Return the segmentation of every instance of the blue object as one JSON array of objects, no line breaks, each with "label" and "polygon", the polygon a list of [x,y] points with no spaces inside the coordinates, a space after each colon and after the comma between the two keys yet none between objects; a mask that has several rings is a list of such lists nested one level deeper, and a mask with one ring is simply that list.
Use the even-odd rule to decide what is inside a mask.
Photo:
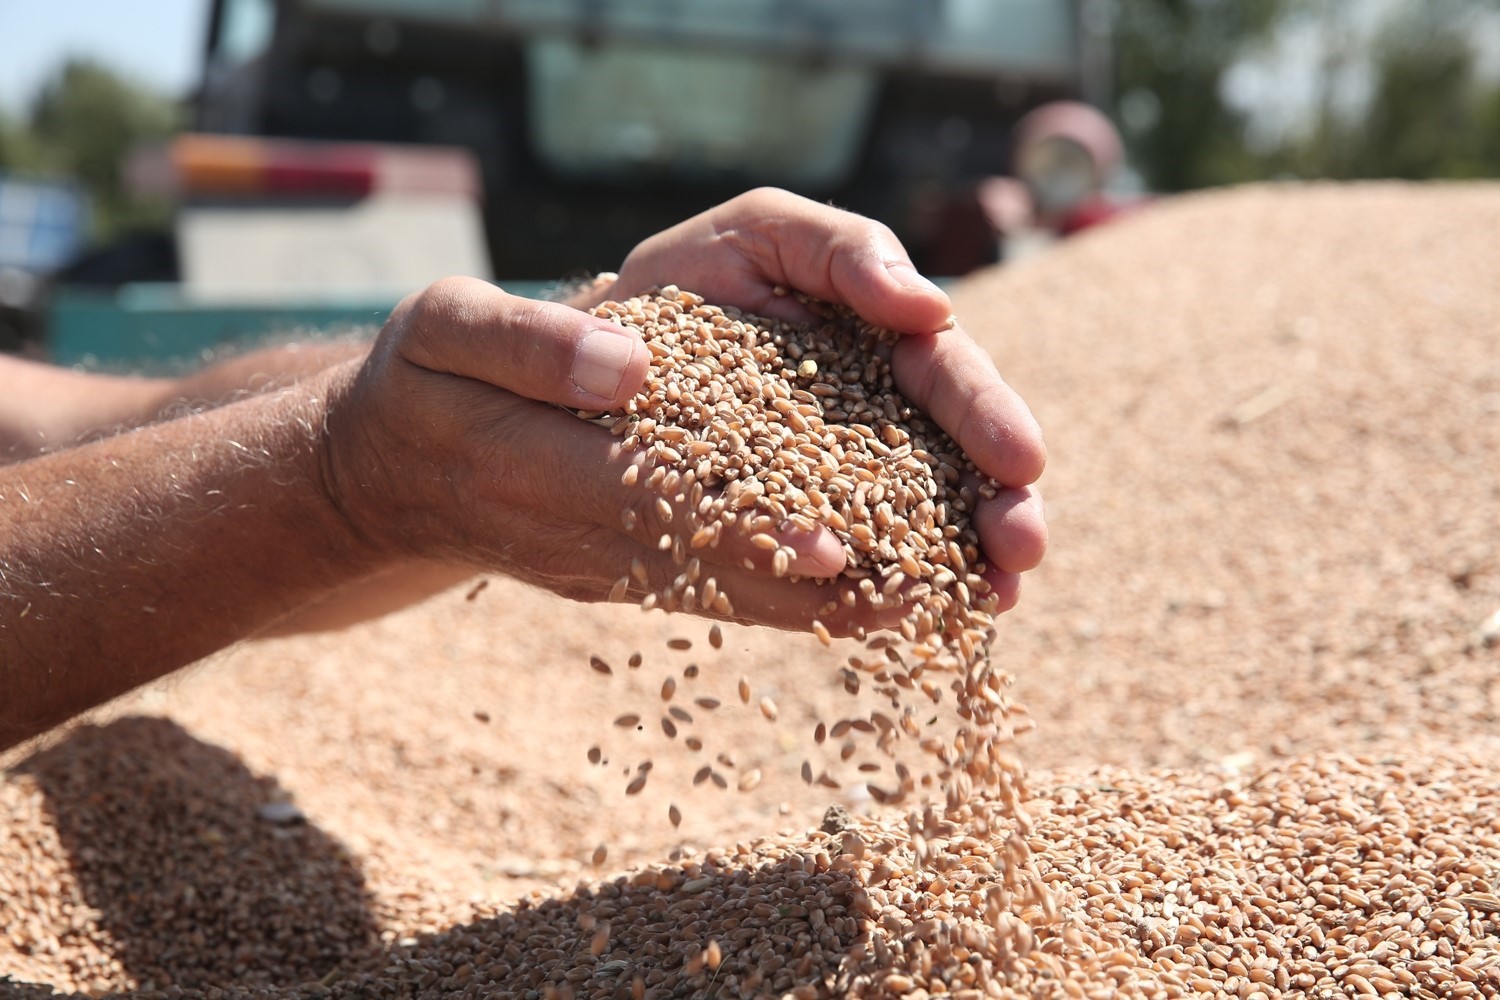
[{"label": "blue object", "polygon": [[84,246],[88,225],[88,208],[85,195],[72,183],[26,177],[0,171],[0,268],[15,268],[34,274],[48,274],[70,262]]}]

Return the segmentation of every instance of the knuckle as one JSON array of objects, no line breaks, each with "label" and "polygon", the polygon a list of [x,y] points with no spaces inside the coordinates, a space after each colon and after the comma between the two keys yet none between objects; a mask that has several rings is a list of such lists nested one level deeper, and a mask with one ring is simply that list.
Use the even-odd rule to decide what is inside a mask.
[{"label": "knuckle", "polygon": [[437,279],[418,293],[420,307],[424,312],[439,313],[451,313],[473,289],[472,279],[454,276]]},{"label": "knuckle", "polygon": [[787,190],[774,186],[764,185],[747,191],[733,200],[739,202],[746,207],[760,208],[807,200]]}]

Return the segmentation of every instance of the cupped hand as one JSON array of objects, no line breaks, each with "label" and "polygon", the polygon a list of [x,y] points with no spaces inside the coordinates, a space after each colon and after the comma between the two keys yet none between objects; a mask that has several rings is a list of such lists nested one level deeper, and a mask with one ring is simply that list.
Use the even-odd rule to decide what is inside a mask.
[{"label": "cupped hand", "polygon": [[[623,452],[618,437],[551,404],[589,410],[619,410],[641,389],[649,354],[638,335],[569,306],[514,297],[481,280],[456,278],[436,283],[398,305],[363,366],[348,369],[328,401],[325,468],[331,494],[366,545],[390,559],[437,559],[511,574],[575,599],[603,600],[623,577],[646,577],[645,589],[665,591],[682,569],[658,543],[666,527],[622,475],[640,456]],[[1045,458],[1035,421],[983,351],[951,322],[947,295],[918,275],[893,235],[880,224],[782,192],[763,190],[742,196],[641,243],[598,299],[625,297],[659,284],[676,283],[718,303],[794,320],[807,319],[797,301],[776,293],[778,285],[847,305],[870,321],[906,334],[892,350],[893,371],[903,392],[943,425],[980,469],[1006,487],[976,511],[977,526],[1002,609],[1015,603],[1019,574],[1040,560],[1046,537],[1039,499],[1030,488]],[[717,547],[694,552],[733,600],[735,618],[804,630],[832,596],[827,585],[773,577],[767,555],[743,537],[728,532]],[[829,532],[785,530],[780,540],[798,553],[791,571],[803,577],[834,577],[843,569],[843,550]],[[850,617],[841,609],[826,624],[838,631],[878,622]]]},{"label": "cupped hand", "polygon": [[[518,298],[477,279],[450,278],[406,299],[394,311],[366,361],[339,372],[326,404],[324,473],[329,494],[379,566],[433,560],[506,573],[577,600],[604,600],[621,578],[641,573],[647,582],[632,581],[632,596],[665,591],[683,568],[658,544],[665,528],[639,486],[625,486],[624,471],[640,460],[605,429],[554,405],[593,410],[620,409],[643,386],[649,356],[640,335],[560,304]],[[805,630],[832,593],[808,580],[777,579],[768,571],[769,555],[732,532],[713,548],[693,551],[732,601],[734,619]],[[805,559],[793,563],[793,573],[830,575],[826,569]],[[840,631],[875,620],[833,621]],[[627,524],[621,515],[628,507],[641,509]]]},{"label": "cupped hand", "polygon": [[[988,563],[987,577],[1005,610],[1016,604],[1020,574],[1038,564],[1045,550],[1047,535],[1040,496],[1033,487],[1046,462],[1040,429],[1022,399],[1002,380],[991,357],[952,320],[952,304],[942,290],[918,273],[894,233],[878,222],[776,189],[759,189],[739,196],[644,241],[627,257],[615,281],[596,286],[583,306],[630,296],[668,282],[703,295],[710,302],[796,322],[811,318],[797,301],[777,291],[790,288],[827,301],[846,305],[874,324],[905,334],[892,350],[891,365],[900,390],[948,431],[979,469],[1004,487],[994,499],[981,503],[974,516]],[[794,539],[789,544],[808,555],[808,570],[831,575],[842,568],[836,547],[817,537]]]}]

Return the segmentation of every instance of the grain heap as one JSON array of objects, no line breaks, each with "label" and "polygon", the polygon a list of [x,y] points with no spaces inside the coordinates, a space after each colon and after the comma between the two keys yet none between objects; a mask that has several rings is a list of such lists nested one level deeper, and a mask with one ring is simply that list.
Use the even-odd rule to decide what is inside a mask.
[{"label": "grain heap", "polygon": [[[601,679],[587,663],[597,648],[664,649],[684,621],[619,605],[578,606],[499,578],[471,605],[462,591],[350,633],[251,645],[102,714],[46,751],[8,760],[0,786],[0,997],[28,1000],[61,992],[273,998],[568,995],[669,997],[899,995],[1201,997],[1500,997],[1500,552],[1495,526],[1500,440],[1500,297],[1494,293],[1500,185],[1257,186],[1172,200],[1020,266],[977,275],[954,291],[955,308],[1039,415],[1048,437],[1049,555],[1001,626],[1003,650],[1041,733],[1025,744],[1031,860],[1057,908],[989,922],[986,903],[1008,842],[965,832],[984,820],[1000,828],[999,804],[976,795],[960,831],[940,816],[919,843],[901,812],[796,778],[799,755],[781,741],[848,705],[839,673],[809,671],[793,636],[724,625],[721,654],[733,658],[711,734],[765,776],[753,793],[724,795],[672,828],[581,752],[630,700],[658,699],[657,660]],[[690,787],[696,757],[659,757],[650,791]],[[698,644],[663,654],[685,699]],[[305,820],[285,827],[260,818],[261,806],[294,799]],[[854,818],[815,828],[830,801]],[[740,672],[755,679],[749,706],[733,690]],[[600,840],[611,843],[606,868],[588,865]],[[754,707],[765,696],[780,706],[773,724]],[[210,944],[184,946],[189,925]],[[957,947],[928,937],[946,925]]]},{"label": "grain heap", "polygon": [[[829,584],[810,626],[826,646],[832,643],[829,622],[846,622],[858,639],[878,619],[895,625],[901,640],[880,636],[868,640],[869,658],[851,655],[848,687],[857,692],[863,671],[898,716],[873,711],[867,719],[839,719],[818,728],[817,742],[868,733],[887,755],[904,733],[939,761],[936,775],[918,775],[896,761],[897,786],[866,785],[877,802],[902,802],[925,776],[941,781],[952,805],[967,800],[975,785],[994,787],[1013,810],[1018,802],[1019,763],[1008,746],[1014,734],[1004,690],[1009,678],[988,659],[996,604],[987,582],[972,513],[979,498],[993,498],[998,486],[984,479],[945,432],[902,397],[879,346],[896,335],[799,296],[823,321],[806,325],[763,319],[708,304],[696,294],[670,286],[623,302],[605,302],[592,313],[640,333],[652,357],[646,385],[621,414],[580,413],[609,424],[627,453],[642,452],[645,461],[626,468],[624,484],[643,488],[648,499],[622,513],[627,532],[653,514],[662,530],[659,545],[682,569],[669,586],[653,592],[642,560],[614,585],[613,599],[644,590],[641,607],[733,615],[732,598],[695,553],[715,549],[727,532],[738,532],[765,554],[776,577],[787,576],[797,551],[778,540],[778,533],[826,527],[842,545],[847,566],[834,586]],[[945,674],[962,722],[949,740],[924,732],[909,691],[941,706]],[[660,697],[670,702],[677,682],[667,678]],[[648,771],[637,770],[629,786],[639,792]],[[632,713],[615,720],[626,729],[641,721]],[[762,702],[762,712],[775,719],[775,703]],[[839,785],[825,772],[816,779],[835,789]],[[677,724],[664,716],[662,725],[672,737]],[[813,782],[811,764],[803,764],[803,780]],[[711,767],[698,773],[722,783]],[[748,684],[740,683],[740,698],[748,702]],[[677,721],[692,719],[674,705]]]}]

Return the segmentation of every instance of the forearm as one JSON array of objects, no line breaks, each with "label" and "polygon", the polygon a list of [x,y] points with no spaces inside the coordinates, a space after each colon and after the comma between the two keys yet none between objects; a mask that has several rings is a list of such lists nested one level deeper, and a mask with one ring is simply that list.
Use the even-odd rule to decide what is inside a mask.
[{"label": "forearm", "polygon": [[352,370],[344,365],[286,391],[266,394],[9,466],[0,479],[0,725],[0,747],[11,745],[95,705],[266,628],[311,601],[382,568],[350,531],[324,490],[319,448],[327,394],[342,386]]},{"label": "forearm", "polygon": [[353,337],[277,345],[221,361],[183,378],[155,378],[89,373],[0,355],[0,465],[75,446],[82,441],[117,434],[132,428],[291,385],[347,360],[364,356],[370,346],[367,338]]},{"label": "forearm", "polygon": [[158,383],[142,414],[133,422],[140,423],[168,419],[294,385],[334,366],[367,355],[370,345],[369,337],[348,337],[335,339],[302,341],[264,348],[219,361],[191,375]]}]

